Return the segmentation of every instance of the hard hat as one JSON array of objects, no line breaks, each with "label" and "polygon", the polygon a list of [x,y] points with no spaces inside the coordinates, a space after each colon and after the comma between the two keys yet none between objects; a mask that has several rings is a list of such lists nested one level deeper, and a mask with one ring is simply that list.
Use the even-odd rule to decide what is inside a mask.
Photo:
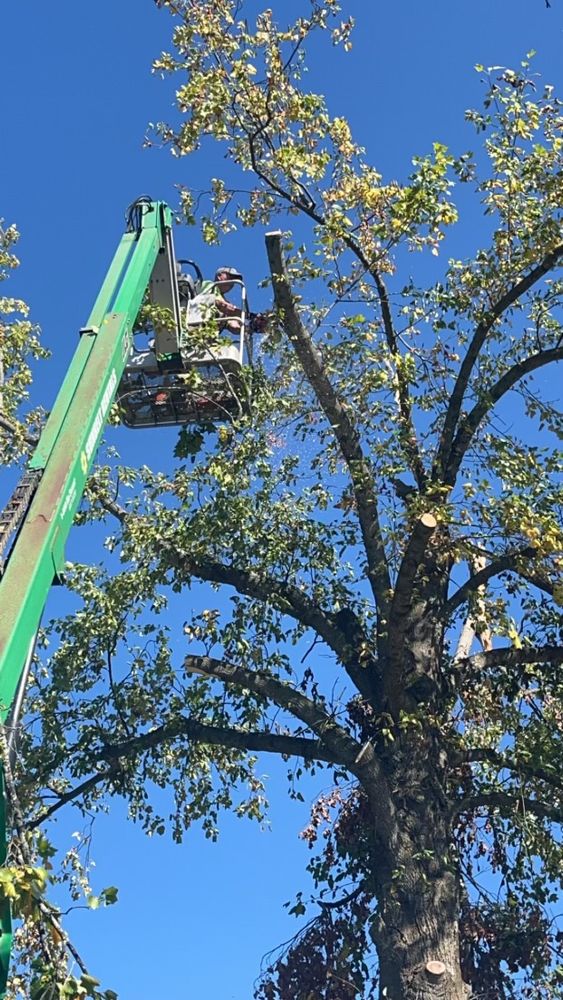
[{"label": "hard hat", "polygon": [[229,279],[234,280],[242,280],[242,276],[238,270],[232,267],[224,266],[216,269],[215,278],[217,279],[218,275],[222,273],[227,275]]}]

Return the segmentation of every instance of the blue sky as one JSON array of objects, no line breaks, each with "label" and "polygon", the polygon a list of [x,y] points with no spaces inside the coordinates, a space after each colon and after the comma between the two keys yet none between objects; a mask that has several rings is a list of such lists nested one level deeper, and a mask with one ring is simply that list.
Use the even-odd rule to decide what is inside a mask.
[{"label": "blue sky", "polygon": [[[174,84],[151,76],[150,60],[169,44],[170,17],[150,0],[99,0],[93,5],[60,0],[55,4],[31,0],[4,4],[0,13],[2,129],[0,216],[20,227],[22,265],[10,292],[27,299],[54,358],[38,372],[36,401],[51,404],[122,229],[125,208],[136,195],[145,192],[175,204],[175,183],[201,183],[221,171],[221,158],[176,161],[166,151],[142,149],[147,123],[170,117]],[[195,829],[179,849],[163,839],[149,841],[127,821],[119,804],[110,817],[96,822],[97,885],[119,884],[122,902],[117,908],[76,921],[76,940],[94,972],[124,1000],[147,1000],[155,996],[195,1000],[248,1000],[262,954],[291,935],[296,927],[280,906],[303,884],[300,874],[308,853],[296,834],[305,825],[308,803],[301,807],[286,798],[282,768],[268,759],[261,770],[272,775],[271,832],[227,818],[219,845],[208,844]],[[413,154],[426,152],[436,139],[461,152],[473,143],[474,135],[462,119],[465,108],[478,104],[482,90],[474,63],[512,65],[536,48],[535,68],[561,92],[563,69],[563,0],[554,0],[549,11],[542,0],[403,0],[394,4],[352,0],[343,6],[357,21],[352,54],[313,49],[309,86],[326,93],[331,111],[347,115],[371,159],[387,177],[404,177]],[[180,257],[198,256],[207,272],[225,260],[239,266],[248,277],[253,304],[265,307],[264,292],[252,292],[266,268],[261,234],[232,234],[224,251],[201,248],[187,230],[175,238]],[[277,17],[303,8],[304,0],[268,0]],[[68,555],[85,559],[77,533]],[[137,437],[130,450],[152,447],[152,439]],[[61,828],[75,828],[75,819],[61,819]],[[470,225],[464,239],[473,240]]]}]

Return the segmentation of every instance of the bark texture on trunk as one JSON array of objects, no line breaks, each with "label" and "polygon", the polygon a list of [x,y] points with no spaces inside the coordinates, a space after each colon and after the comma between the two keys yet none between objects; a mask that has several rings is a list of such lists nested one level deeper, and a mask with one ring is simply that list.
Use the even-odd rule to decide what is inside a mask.
[{"label": "bark texture on trunk", "polygon": [[[379,901],[378,918],[373,930],[380,965],[380,996],[386,1000],[467,1000],[469,992],[462,979],[458,931],[460,904],[460,887],[458,875],[452,862],[445,804],[437,793],[432,798],[428,793],[429,775],[424,781],[423,772],[434,766],[430,756],[425,759],[419,756],[413,760],[408,778],[407,795],[396,787],[391,792],[394,802],[392,830],[382,839],[377,813],[381,810],[381,795],[375,804],[376,847],[373,863],[374,887]],[[413,780],[419,787],[418,801],[412,797]]]},{"label": "bark texture on trunk", "polygon": [[455,876],[449,873],[436,874],[431,886],[413,885],[409,892],[404,886],[392,893],[395,897],[391,903],[382,907],[379,921],[374,934],[380,965],[380,996],[386,1000],[467,1000],[469,994],[461,975],[457,919],[457,890]]},{"label": "bark texture on trunk", "polygon": [[382,671],[385,702],[377,707],[395,719],[394,740],[376,752],[385,774],[384,790],[381,781],[371,787],[368,774],[364,786],[373,816],[374,848],[372,868],[374,892],[378,900],[378,918],[372,932],[379,959],[381,1000],[467,1000],[471,992],[462,979],[459,944],[460,880],[453,849],[451,823],[451,791],[448,787],[446,760],[441,738],[431,720],[445,716],[449,696],[442,673],[444,650],[443,618],[444,574],[437,565],[428,565],[420,573],[406,613],[394,632],[400,641],[392,645]]}]

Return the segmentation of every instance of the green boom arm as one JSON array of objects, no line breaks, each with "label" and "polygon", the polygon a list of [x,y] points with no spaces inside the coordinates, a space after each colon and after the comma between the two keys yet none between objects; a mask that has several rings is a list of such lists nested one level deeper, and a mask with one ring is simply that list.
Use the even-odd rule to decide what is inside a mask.
[{"label": "green boom arm", "polygon": [[[5,722],[37,631],[51,585],[63,566],[65,545],[117,389],[130,352],[132,329],[159,254],[168,252],[171,223],[170,209],[161,202],[141,202],[138,229],[125,234],[122,238],[85,328],[81,330],[80,342],[29,466],[41,478],[12,550],[0,586],[0,722]],[[11,951],[11,917],[8,901],[0,902],[0,998],[4,998]],[[6,809],[4,791],[0,789],[0,866],[6,863]]]}]

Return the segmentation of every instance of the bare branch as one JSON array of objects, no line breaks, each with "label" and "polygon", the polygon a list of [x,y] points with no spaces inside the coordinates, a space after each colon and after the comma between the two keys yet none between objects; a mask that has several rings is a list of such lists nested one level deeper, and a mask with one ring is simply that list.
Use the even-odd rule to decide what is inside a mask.
[{"label": "bare branch", "polygon": [[451,465],[451,449],[465,394],[473,368],[488,334],[498,319],[524,294],[547,274],[558,262],[563,255],[563,243],[545,255],[541,262],[526,275],[514,284],[493,306],[477,326],[463,361],[451,396],[437,453],[433,476],[442,482],[446,469]]},{"label": "bare branch", "polygon": [[471,812],[481,809],[486,809],[490,814],[498,810],[505,818],[513,818],[515,814],[524,815],[530,813],[541,819],[545,819],[559,824],[563,823],[563,807],[556,804],[548,803],[520,795],[517,790],[510,792],[500,791],[479,792],[460,801],[456,806],[456,814]]},{"label": "bare branch", "polygon": [[508,553],[493,560],[474,574],[450,597],[445,606],[445,611],[448,616],[467,600],[493,577],[509,571],[521,574],[518,564],[521,560],[534,558],[537,554],[537,550],[531,546],[526,546]]},{"label": "bare branch", "polygon": [[475,636],[472,617],[469,614],[464,623],[458,641],[453,659],[454,663],[464,659],[469,656]]},{"label": "bare branch", "polygon": [[294,347],[305,374],[314,391],[319,403],[333,430],[351,477],[368,565],[368,577],[381,614],[385,618],[389,600],[390,581],[371,469],[363,453],[359,435],[347,410],[339,398],[325,373],[321,357],[301,321],[289,281],[281,247],[281,232],[266,234],[266,244],[276,304],[282,316],[287,334]]},{"label": "bare branch", "polygon": [[484,671],[500,665],[515,666],[522,664],[548,663],[553,664],[563,663],[563,646],[524,647],[519,648],[513,647],[503,647],[480,653],[474,655],[458,661],[457,666],[462,668],[466,671]]},{"label": "bare branch", "polygon": [[287,583],[283,583],[261,572],[242,569],[206,559],[194,559],[177,548],[163,546],[161,552],[168,565],[206,581],[234,586],[238,593],[272,603],[277,609],[294,618],[306,627],[314,630],[317,634],[338,657],[360,692],[368,699],[372,694],[372,678],[367,670],[359,665],[357,643],[352,644],[340,625],[338,615],[322,611],[302,590]]},{"label": "bare branch", "polygon": [[[487,651],[492,649],[492,640],[490,630],[486,624],[485,599],[486,590],[485,585],[486,581],[482,581],[476,586],[475,614],[469,614],[465,622],[459,639],[454,661],[458,661],[465,658],[469,655],[474,638],[478,635],[483,649]],[[480,554],[473,557],[470,561],[474,580],[486,567],[486,557]]]},{"label": "bare branch", "polygon": [[509,369],[494,385],[490,387],[461,423],[452,445],[444,480],[448,485],[453,485],[464,456],[479,425],[494,406],[518,381],[531,372],[539,368],[563,359],[563,347],[557,347],[531,356]]},{"label": "bare branch", "polygon": [[312,730],[333,755],[332,760],[352,768],[362,747],[317,704],[288,684],[280,681],[265,672],[253,671],[226,661],[204,656],[196,656],[188,655],[184,661],[186,668],[190,671],[247,689],[284,709],[303,722]]},{"label": "bare branch", "polygon": [[[401,438],[405,454],[420,489],[423,489],[427,478],[419,452],[414,425],[412,419],[412,408],[408,380],[404,376],[398,363],[400,356],[386,285],[380,273],[372,261],[367,258],[359,244],[350,233],[343,233],[342,238],[343,242],[359,261],[367,274],[373,278],[380,305],[384,332],[397,378],[399,412],[402,432]],[[265,124],[261,123],[253,134],[248,134],[249,148],[253,172],[281,198],[309,217],[319,226],[327,228],[327,220],[315,207],[314,202],[304,200],[291,194],[262,169],[259,163],[255,144],[257,137],[265,132],[269,124],[268,119]]]}]

